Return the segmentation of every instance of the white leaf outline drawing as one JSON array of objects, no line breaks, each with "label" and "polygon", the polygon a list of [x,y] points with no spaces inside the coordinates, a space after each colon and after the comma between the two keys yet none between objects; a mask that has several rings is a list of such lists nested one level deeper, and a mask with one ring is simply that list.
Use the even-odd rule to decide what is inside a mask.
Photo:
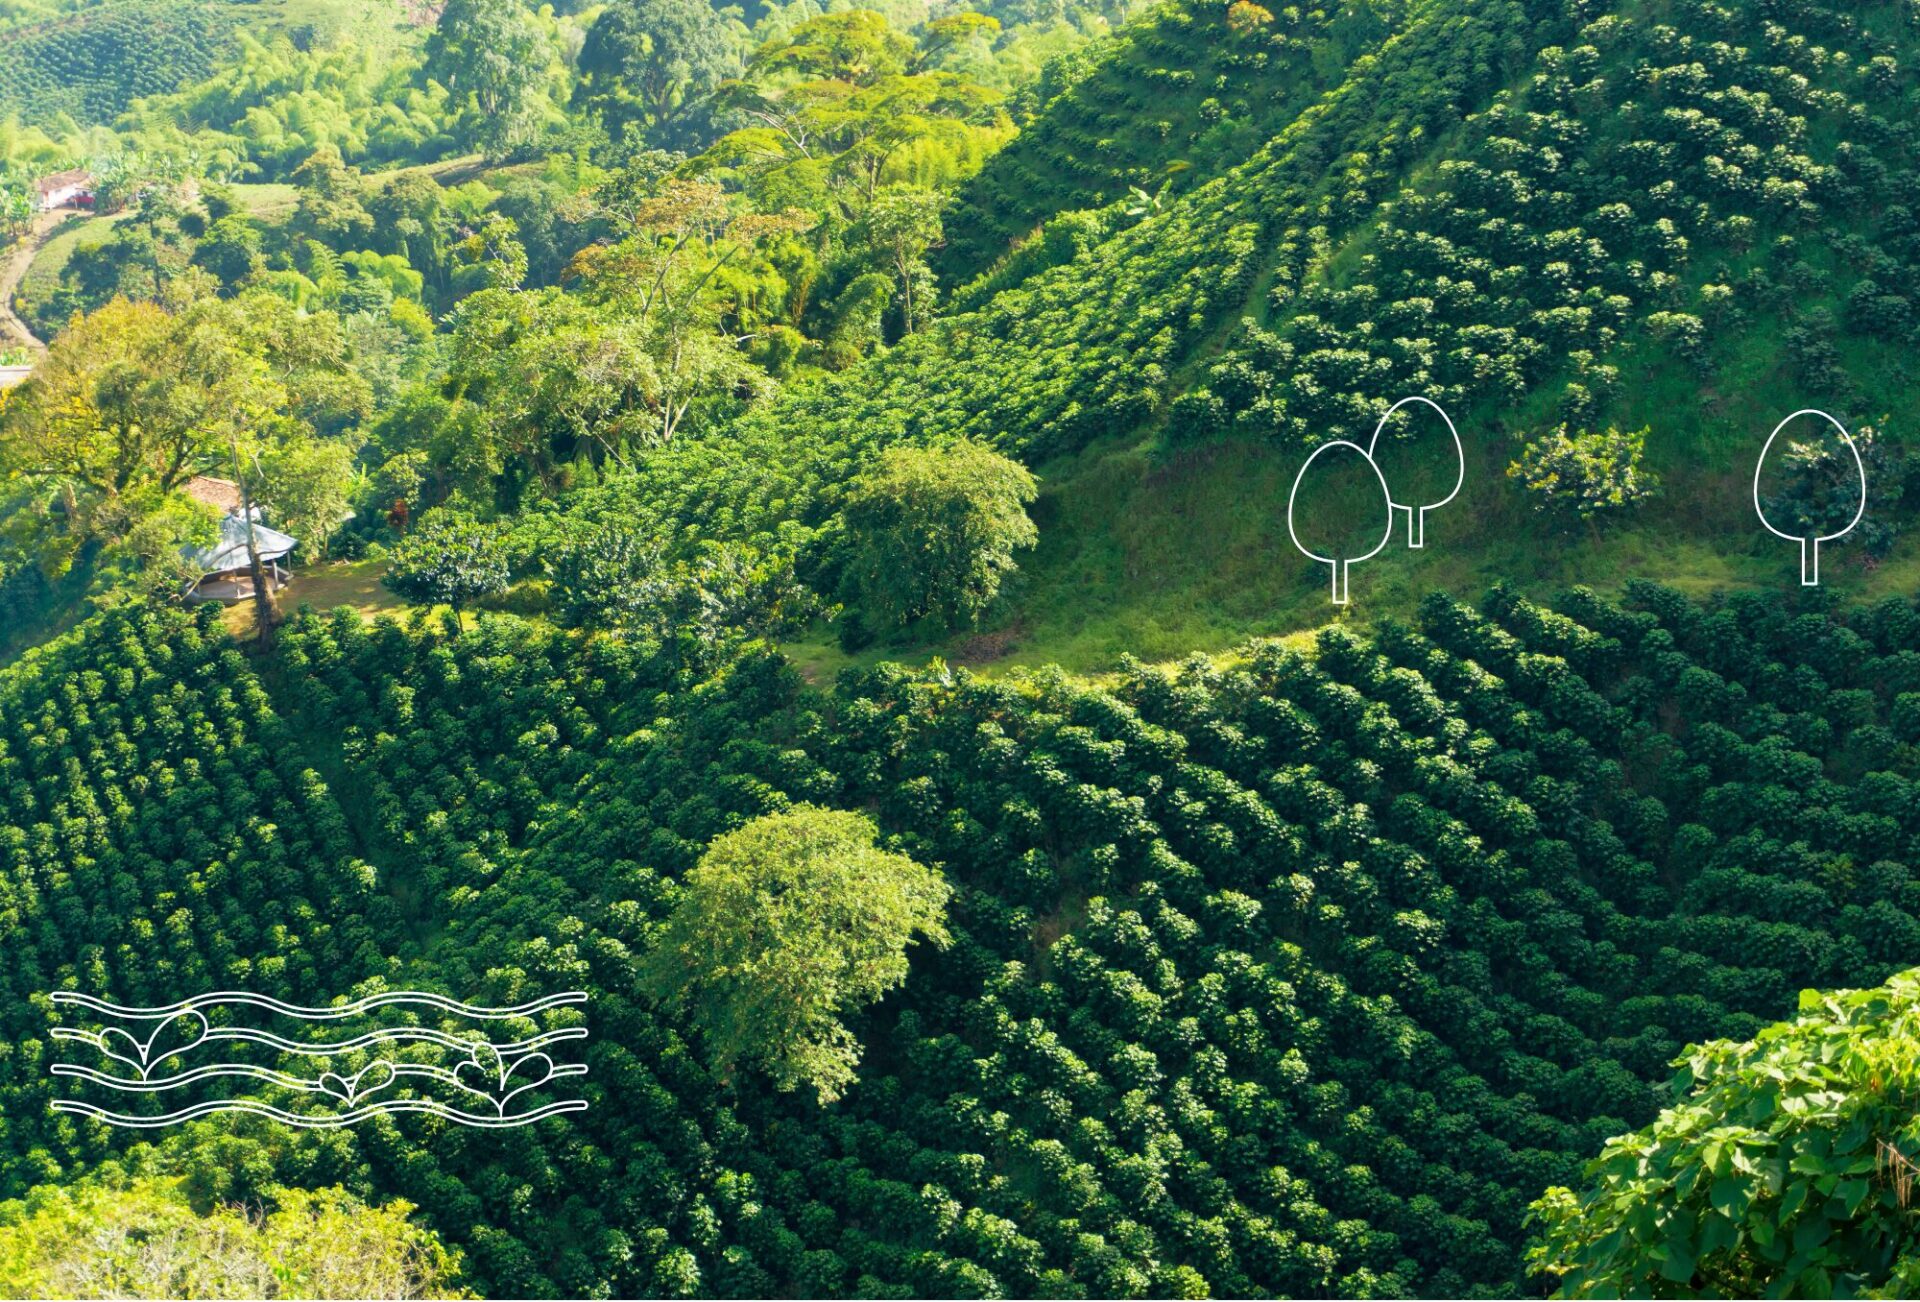
[{"label": "white leaf outline drawing", "polygon": [[[1315,449],[1298,472],[1288,499],[1287,524],[1290,537],[1298,550],[1309,559],[1332,566],[1332,605],[1348,605],[1348,569],[1351,564],[1362,562],[1378,554],[1391,539],[1393,530],[1393,502],[1384,477],[1368,452],[1348,440],[1332,440]],[[1385,525],[1379,543],[1370,551],[1360,556],[1338,559],[1320,556],[1306,548],[1298,538],[1294,523],[1294,512],[1298,491],[1312,464],[1321,456],[1336,448],[1347,448],[1357,453],[1374,473],[1388,507]]]},{"label": "white leaf outline drawing", "polygon": [[[1852,531],[1864,516],[1867,503],[1867,476],[1863,460],[1851,434],[1836,418],[1821,409],[1803,408],[1780,421],[1763,445],[1755,467],[1752,492],[1756,514],[1767,531],[1785,540],[1798,542],[1801,547],[1801,586],[1819,586],[1819,543],[1840,539]],[[1842,529],[1832,534],[1812,537],[1788,534],[1777,529],[1767,520],[1761,503],[1760,482],[1768,454],[1774,442],[1789,424],[1803,416],[1820,416],[1838,433],[1856,463],[1859,487],[1859,505],[1852,520]]]},{"label": "white leaf outline drawing", "polygon": [[[182,1057],[206,1042],[211,1031],[207,1018],[196,1009],[187,1009],[169,1014],[155,1026],[143,1041],[122,1027],[106,1027],[88,1040],[105,1056],[136,1068],[142,1081],[147,1079],[152,1068],[160,1061],[177,1056]],[[160,1059],[153,1058],[153,1051],[163,1035],[172,1027],[188,1017],[198,1022],[199,1032],[190,1040],[162,1054]],[[133,1047],[136,1058],[130,1058],[107,1047],[115,1035]]]},{"label": "white leaf outline drawing", "polygon": [[1417,507],[1396,502],[1392,499],[1390,485],[1388,498],[1390,511],[1397,510],[1406,511],[1408,516],[1408,546],[1413,549],[1424,549],[1425,513],[1449,505],[1464,485],[1465,473],[1464,447],[1457,429],[1446,411],[1437,403],[1422,395],[1412,395],[1398,400],[1382,415],[1366,448],[1366,455],[1372,460],[1380,437],[1389,419],[1403,407],[1415,403],[1425,404],[1441,416],[1455,444],[1458,470],[1455,486],[1444,499]]},{"label": "white leaf outline drawing", "polygon": [[[585,991],[566,991],[510,1007],[483,1007],[420,991],[388,991],[343,1004],[308,1007],[242,991],[216,991],[166,1005],[132,1007],[73,990],[49,991],[51,1004],[77,1005],[100,1015],[156,1023],[143,1040],[123,1028],[52,1027],[51,1039],[85,1044],[139,1073],[130,1078],[64,1062],[51,1064],[50,1073],[129,1093],[163,1093],[198,1081],[226,1077],[249,1078],[345,1102],[348,1111],[331,1115],[297,1115],[252,1098],[215,1099],[152,1118],[118,1113],[85,1101],[61,1098],[50,1101],[51,1110],[128,1128],[158,1128],[225,1111],[250,1112],[299,1128],[334,1128],[392,1112],[420,1112],[478,1128],[513,1127],[589,1108],[586,1099],[559,1100],[523,1114],[507,1114],[507,1103],[521,1092],[562,1079],[589,1075],[586,1063],[557,1063],[540,1048],[590,1036],[585,1026],[562,1027],[509,1043],[494,1044],[483,1036],[456,1036],[429,1026],[391,1026],[333,1043],[303,1043],[247,1027],[210,1028],[202,1009],[228,1004],[256,1007],[309,1022],[337,1021],[389,1005],[415,1003],[474,1019],[499,1020],[589,1002]],[[200,1033],[189,1043],[160,1055],[166,1059],[221,1040],[260,1043],[284,1053],[325,1059],[387,1044],[426,1041],[462,1051],[476,1061],[483,1049],[498,1063],[502,1096],[472,1089],[454,1069],[377,1058],[350,1075],[323,1069],[315,1080],[249,1064],[221,1063],[184,1070],[170,1078],[153,1078],[154,1048],[170,1026],[197,1021]],[[361,1100],[409,1076],[434,1080],[491,1101],[495,1116],[478,1115],[434,1099],[392,1098],[365,1107]],[[547,1067],[538,1079],[506,1091],[507,1076],[536,1059]],[[134,1057],[112,1051],[107,1045],[125,1040]],[[385,1068],[385,1081],[366,1084],[369,1074]]]},{"label": "white leaf outline drawing", "polygon": [[[395,1064],[383,1058],[375,1058],[350,1075],[329,1070],[324,1070],[316,1083],[324,1094],[341,1099],[351,1109],[363,1094],[369,1095],[391,1087],[400,1079]],[[364,1084],[366,1076],[380,1069],[385,1069],[385,1079],[376,1084]],[[329,1081],[337,1083],[338,1087],[330,1086]]]},{"label": "white leaf outline drawing", "polygon": [[[477,1041],[471,1047],[468,1060],[456,1062],[452,1070],[452,1081],[460,1089],[492,1101],[501,1115],[505,1117],[507,1103],[517,1095],[572,1074],[567,1065],[556,1064],[550,1056],[542,1052],[525,1052],[510,1058],[489,1042]],[[538,1078],[531,1078],[512,1088],[508,1088],[511,1079],[521,1067],[538,1059],[546,1064],[546,1073]],[[463,1073],[470,1066],[493,1080],[488,1089],[478,1089],[464,1082]],[[481,1057],[483,1052],[492,1058],[491,1065]]]}]

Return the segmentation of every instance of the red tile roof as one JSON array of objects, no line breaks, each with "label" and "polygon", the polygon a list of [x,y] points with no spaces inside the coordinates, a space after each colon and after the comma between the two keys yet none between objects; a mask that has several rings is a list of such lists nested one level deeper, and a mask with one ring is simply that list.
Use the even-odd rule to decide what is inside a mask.
[{"label": "red tile roof", "polygon": [[238,514],[242,504],[242,496],[238,485],[231,481],[207,476],[194,476],[184,485],[183,490],[188,496],[228,514]]}]

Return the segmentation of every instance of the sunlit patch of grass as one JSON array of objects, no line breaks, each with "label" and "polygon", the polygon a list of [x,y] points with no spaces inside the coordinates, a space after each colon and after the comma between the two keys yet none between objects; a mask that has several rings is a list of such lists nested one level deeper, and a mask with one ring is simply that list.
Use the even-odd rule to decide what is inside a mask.
[{"label": "sunlit patch of grass", "polygon": [[[402,613],[412,608],[380,583],[387,564],[382,559],[311,564],[295,571],[292,581],[277,594],[282,611],[289,614],[302,605],[310,605],[320,612],[346,606],[368,620],[382,613]],[[254,603],[249,600],[227,606],[222,619],[235,638],[252,638],[256,628]]]},{"label": "sunlit patch of grass", "polygon": [[[1408,549],[1403,520],[1385,551],[1352,569],[1350,607],[1331,605],[1327,567],[1305,560],[1287,538],[1286,497],[1306,451],[1228,440],[1157,462],[1144,444],[1110,443],[1042,468],[1042,495],[1034,510],[1042,536],[982,631],[938,640],[841,653],[827,628],[787,647],[811,680],[826,685],[841,668],[889,660],[920,666],[936,656],[987,674],[1048,663],[1096,679],[1128,656],[1151,663],[1175,663],[1193,653],[1228,659],[1251,639],[1278,636],[1305,643],[1327,623],[1370,624],[1384,618],[1412,621],[1421,598],[1438,589],[1472,601],[1498,582],[1544,600],[1575,584],[1615,596],[1630,578],[1652,579],[1702,599],[1736,588],[1798,592],[1798,552],[1762,529],[1751,510],[1746,470],[1693,475],[1672,467],[1662,496],[1624,519],[1597,526],[1567,525],[1541,513],[1505,469],[1515,444],[1482,438],[1469,454],[1468,484],[1454,504],[1429,516],[1427,548]],[[1823,583],[1845,603],[1920,590],[1920,540],[1908,538],[1871,569],[1855,549],[1830,546],[1823,555]],[[1676,445],[1723,443],[1720,460],[1744,449],[1726,426],[1673,431]]]}]

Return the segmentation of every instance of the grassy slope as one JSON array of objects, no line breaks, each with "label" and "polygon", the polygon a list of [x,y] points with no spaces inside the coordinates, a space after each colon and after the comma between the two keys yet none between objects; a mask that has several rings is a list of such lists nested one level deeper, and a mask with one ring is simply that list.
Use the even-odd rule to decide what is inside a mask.
[{"label": "grassy slope", "polygon": [[[346,607],[369,619],[384,613],[400,614],[411,608],[380,583],[386,568],[385,561],[370,559],[360,561],[323,563],[300,568],[280,595],[281,608],[289,613],[306,604],[320,611]],[[226,626],[238,639],[252,637],[256,624],[252,602],[239,602],[227,607],[222,617]]]},{"label": "grassy slope", "polygon": [[[1739,587],[1789,590],[1797,585],[1797,556],[1755,520],[1747,491],[1754,457],[1777,417],[1817,399],[1783,371],[1780,341],[1793,316],[1774,311],[1719,334],[1707,375],[1671,357],[1656,342],[1628,331],[1609,357],[1625,377],[1603,423],[1650,428],[1649,461],[1666,485],[1659,501],[1602,531],[1563,528],[1539,516],[1505,469],[1525,435],[1553,425],[1557,385],[1540,386],[1520,400],[1453,410],[1470,448],[1468,487],[1452,506],[1433,517],[1431,545],[1422,553],[1396,545],[1354,572],[1354,605],[1341,613],[1325,599],[1325,568],[1308,562],[1291,547],[1284,524],[1287,492],[1308,448],[1243,437],[1161,457],[1158,421],[1037,467],[1045,482],[1036,513],[1043,539],[985,631],[932,646],[885,648],[887,656],[919,661],[933,654],[976,664],[1059,663],[1081,671],[1103,671],[1125,654],[1161,661],[1191,651],[1226,652],[1250,636],[1290,633],[1329,622],[1404,615],[1422,594],[1437,587],[1468,596],[1499,580],[1539,593],[1579,582],[1610,591],[1631,577],[1653,578],[1698,594]],[[1868,389],[1855,422],[1896,409],[1888,433],[1902,439],[1896,412],[1914,386],[1909,350],[1895,341],[1840,335],[1842,365]],[[1842,594],[1866,598],[1911,591],[1920,579],[1920,544],[1908,537],[1874,569],[1843,549],[1828,549],[1822,580]],[[1326,284],[1348,283],[1384,220],[1378,212],[1335,245],[1318,276]],[[1765,257],[1708,248],[1684,277],[1696,287],[1711,275],[1740,276]],[[1850,284],[1845,258],[1808,238],[1803,261]],[[811,673],[824,676],[845,660],[821,642],[798,648]],[[1621,5],[1643,24],[1683,21],[1670,4]],[[1459,145],[1441,141],[1415,175],[1417,189]],[[1274,317],[1257,290],[1248,306],[1263,323]],[[1816,129],[1816,153],[1825,157],[1834,142]],[[1871,5],[1881,30],[1900,30]]]},{"label": "grassy slope", "polygon": [[[1674,489],[1659,516],[1591,531],[1560,529],[1534,517],[1504,474],[1505,447],[1479,449],[1460,499],[1430,517],[1427,548],[1406,549],[1403,536],[1352,574],[1352,602],[1343,612],[1328,603],[1327,570],[1302,558],[1287,537],[1284,507],[1301,455],[1234,439],[1156,462],[1148,441],[1101,447],[1041,467],[1040,544],[1024,561],[996,617],[979,631],[935,643],[886,646],[848,657],[822,632],[788,648],[813,681],[826,681],[846,665],[892,660],[919,665],[934,657],[988,671],[1056,663],[1078,674],[1098,676],[1114,669],[1124,655],[1161,664],[1195,653],[1227,658],[1249,639],[1306,633],[1332,623],[1407,617],[1423,596],[1436,589],[1471,598],[1500,581],[1541,597],[1578,583],[1612,595],[1630,578],[1651,578],[1700,597],[1735,589],[1795,590],[1799,560],[1793,547],[1765,533],[1750,514],[1715,535],[1672,527],[1676,498],[1744,500],[1745,476],[1725,475],[1692,490]],[[1837,549],[1824,553],[1822,583],[1853,602],[1920,591],[1920,539],[1909,534],[1872,570]],[[1681,463],[1669,471],[1670,484],[1686,472]]]},{"label": "grassy slope", "polygon": [[[76,251],[84,245],[105,242],[114,226],[128,214],[123,212],[89,216],[70,220],[38,250],[17,291],[18,302],[26,308],[48,300],[59,285],[62,274]],[[232,186],[242,207],[254,216],[265,221],[281,220],[292,211],[297,193],[294,186],[278,183],[238,184]]]}]

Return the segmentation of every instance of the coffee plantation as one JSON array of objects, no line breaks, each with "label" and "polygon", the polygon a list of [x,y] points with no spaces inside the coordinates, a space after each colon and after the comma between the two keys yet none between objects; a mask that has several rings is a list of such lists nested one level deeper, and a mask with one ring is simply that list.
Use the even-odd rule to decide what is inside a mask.
[{"label": "coffee plantation", "polygon": [[[158,1003],[227,984],[305,1001],[416,983],[507,1003],[564,984],[592,992],[589,1113],[498,1137],[401,1117],[318,1138],[243,1124],[230,1141],[263,1153],[263,1173],[413,1202],[489,1293],[1161,1296],[1167,1294],[1503,1295],[1535,1289],[1524,1258],[1529,1204],[1663,1104],[1667,1065],[1690,1041],[1751,1034],[1792,1010],[1800,988],[1877,985],[1920,945],[1920,887],[1911,880],[1920,735],[1920,609],[1895,601],[1852,613],[1742,598],[1707,607],[1640,583],[1622,604],[1575,590],[1549,608],[1497,590],[1478,609],[1436,595],[1413,626],[1323,633],[1311,651],[1257,645],[1239,667],[1130,668],[1098,688],[1049,672],[990,681],[954,670],[849,672],[831,693],[807,689],[780,656],[755,651],[702,682],[663,658],[489,614],[470,630],[303,613],[269,660],[248,662],[209,620],[156,611],[108,615],[7,671],[0,694],[7,817],[6,1194],[86,1169],[125,1150],[127,1133],[47,1115],[47,988]],[[941,868],[953,886],[948,950],[916,949],[907,985],[854,1023],[867,1057],[843,1103],[827,1108],[748,1073],[719,1084],[690,1031],[640,996],[638,959],[706,843],[757,815],[802,802],[871,812],[894,849]]]}]

